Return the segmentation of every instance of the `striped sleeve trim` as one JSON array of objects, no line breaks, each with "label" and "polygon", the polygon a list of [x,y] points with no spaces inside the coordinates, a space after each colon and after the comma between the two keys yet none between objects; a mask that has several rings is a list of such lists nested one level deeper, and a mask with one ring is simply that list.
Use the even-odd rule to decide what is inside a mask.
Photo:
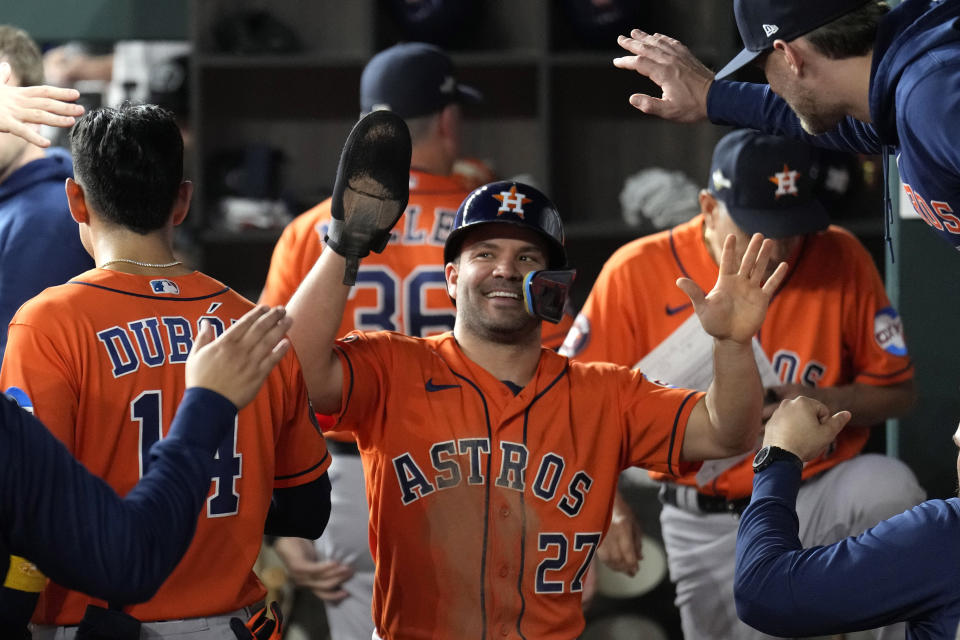
[{"label": "striped sleeve trim", "polygon": [[677,443],[676,438],[681,418],[691,398],[698,397],[701,392],[691,391],[683,400],[676,413],[669,444],[667,465],[669,473],[675,476],[678,475],[678,471],[673,468],[674,451]]}]

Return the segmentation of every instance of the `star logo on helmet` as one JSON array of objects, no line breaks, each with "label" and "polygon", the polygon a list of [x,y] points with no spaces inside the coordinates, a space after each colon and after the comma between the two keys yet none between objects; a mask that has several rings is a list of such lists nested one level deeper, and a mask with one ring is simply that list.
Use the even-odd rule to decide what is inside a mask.
[{"label": "star logo on helmet", "polygon": [[512,185],[509,191],[502,191],[498,194],[494,194],[492,197],[500,201],[501,205],[497,213],[498,216],[504,213],[514,213],[521,218],[524,218],[523,205],[533,201],[522,193],[518,193],[516,189],[516,185]]},{"label": "star logo on helmet", "polygon": [[774,195],[778,200],[781,195],[788,195],[799,196],[797,185],[797,178],[801,175],[798,171],[790,170],[787,164],[784,164],[783,172],[777,172],[772,176],[768,177],[769,181],[777,185],[777,189]]}]

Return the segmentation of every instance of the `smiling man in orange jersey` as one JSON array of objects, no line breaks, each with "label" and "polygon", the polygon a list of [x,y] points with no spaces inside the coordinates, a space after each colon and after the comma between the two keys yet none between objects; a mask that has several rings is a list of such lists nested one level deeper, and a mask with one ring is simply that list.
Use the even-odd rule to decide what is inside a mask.
[{"label": "smiling man in orange jersey", "polygon": [[[360,85],[360,111],[388,110],[403,118],[411,132],[412,148],[408,206],[391,235],[389,250],[364,259],[337,332],[388,330],[424,337],[453,329],[454,309],[444,287],[443,246],[459,206],[469,191],[452,171],[460,152],[463,122],[462,104],[480,101],[480,92],[459,82],[450,56],[435,46],[415,42],[395,45],[375,55],[364,68]],[[335,506],[326,533],[317,543],[283,538],[274,544],[295,583],[323,599],[333,640],[368,640],[373,630],[371,606],[374,584],[374,567],[367,543],[366,532],[369,515],[363,488],[363,470],[354,438],[348,433],[328,434],[328,445],[335,455],[330,472],[333,479],[332,501]],[[286,304],[320,254],[330,225],[332,200],[328,199],[298,217],[285,230],[275,248],[261,302],[267,304]],[[567,314],[544,338],[546,345],[557,349],[573,321]]]},{"label": "smiling man in orange jersey", "polygon": [[383,246],[406,201],[402,122],[361,119],[348,141],[334,194],[333,213],[339,224],[331,228],[328,245],[286,308],[295,321],[290,337],[303,365],[310,397],[319,411],[336,415],[336,428],[354,432],[365,467],[370,508],[369,540],[377,568],[373,607],[376,636],[385,640],[506,637],[571,640],[584,629],[580,605],[584,573],[607,525],[619,470],[631,464],[681,474],[700,461],[746,451],[758,437],[762,404],[759,377],[749,341],[762,322],[770,295],[782,280],[785,264],[766,278],[770,244],[755,236],[738,266],[732,238],[726,243],[718,283],[707,297],[688,279],[678,283],[691,298],[706,331],[715,337],[717,367],[722,373],[706,394],[657,386],[635,371],[611,365],[573,363],[541,345],[540,308],[562,306],[563,290],[547,283],[569,282],[561,219],[552,203],[535,189],[518,182],[497,182],[477,189],[462,203],[444,248],[446,291],[457,303],[454,331],[423,339],[390,332],[357,332],[336,340],[357,260]]}]

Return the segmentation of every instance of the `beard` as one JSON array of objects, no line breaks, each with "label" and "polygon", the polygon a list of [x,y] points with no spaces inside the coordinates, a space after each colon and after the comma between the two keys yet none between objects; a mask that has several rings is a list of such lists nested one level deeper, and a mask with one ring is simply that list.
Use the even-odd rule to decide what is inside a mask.
[{"label": "beard", "polygon": [[846,113],[838,107],[827,105],[817,101],[809,91],[798,90],[789,98],[783,97],[790,108],[798,118],[804,131],[811,135],[817,135],[825,133],[833,129],[846,117]]},{"label": "beard", "polygon": [[458,318],[470,332],[486,340],[500,344],[521,344],[531,340],[531,335],[535,337],[540,325],[540,320],[528,314],[521,306],[513,312],[503,309],[498,311],[489,309],[484,305],[485,298],[481,297],[477,299],[469,298],[465,300],[458,300]]}]

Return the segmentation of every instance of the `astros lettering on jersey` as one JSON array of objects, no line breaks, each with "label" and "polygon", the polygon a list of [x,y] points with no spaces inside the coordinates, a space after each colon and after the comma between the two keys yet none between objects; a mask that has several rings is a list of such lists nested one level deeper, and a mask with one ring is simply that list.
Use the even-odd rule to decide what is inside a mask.
[{"label": "astros lettering on jersey", "polygon": [[[122,495],[131,490],[146,469],[149,447],[166,433],[185,389],[183,366],[203,318],[220,332],[252,307],[251,303],[220,283],[198,272],[169,279],[94,269],[63,285],[49,289],[25,304],[11,321],[7,354],[0,375],[0,389],[12,389],[19,402],[27,404],[77,459]],[[264,524],[273,489],[298,486],[319,478],[330,464],[325,445],[313,422],[299,365],[294,353],[288,353],[270,376],[254,400],[238,414],[237,425],[217,451],[218,467],[192,543],[174,572],[150,601],[125,610],[142,621],[200,617],[233,611],[264,599],[265,590],[251,570],[260,548]],[[88,603],[105,604],[51,582],[42,595],[33,620],[41,624],[78,625]]]},{"label": "astros lettering on jersey", "polygon": [[345,373],[337,428],[355,433],[367,480],[371,545],[377,565],[373,617],[382,638],[485,638],[491,636],[570,640],[585,626],[580,604],[585,572],[607,525],[619,471],[633,464],[676,475],[696,466],[680,463],[680,452],[689,415],[702,393],[656,386],[637,372],[604,364],[578,364],[544,348],[535,377],[517,394],[463,354],[451,333],[420,339],[389,332],[353,333],[335,345]]}]

